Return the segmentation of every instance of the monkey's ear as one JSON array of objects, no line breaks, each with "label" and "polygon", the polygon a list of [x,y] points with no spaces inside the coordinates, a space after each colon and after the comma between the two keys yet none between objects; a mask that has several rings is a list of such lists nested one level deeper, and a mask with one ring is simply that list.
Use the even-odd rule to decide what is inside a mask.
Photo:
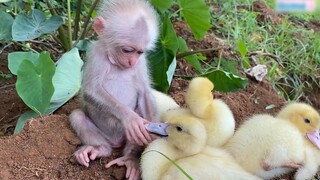
[{"label": "monkey's ear", "polygon": [[95,32],[100,36],[102,35],[104,30],[105,30],[106,22],[102,16],[99,16],[95,18],[93,27],[94,27]]}]

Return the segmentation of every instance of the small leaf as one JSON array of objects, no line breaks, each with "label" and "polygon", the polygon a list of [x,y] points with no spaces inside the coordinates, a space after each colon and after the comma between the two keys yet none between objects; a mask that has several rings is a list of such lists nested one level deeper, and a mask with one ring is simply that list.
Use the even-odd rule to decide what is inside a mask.
[{"label": "small leaf", "polygon": [[242,57],[246,57],[245,56],[247,53],[247,49],[244,41],[242,40],[239,41],[237,47],[238,45],[238,50],[240,53]]},{"label": "small leaf", "polygon": [[23,60],[28,60],[35,64],[38,62],[39,54],[31,52],[13,52],[8,54],[8,67],[11,73],[15,75],[17,75],[17,72],[20,65]]},{"label": "small leaf", "polygon": [[157,42],[155,50],[148,53],[149,66],[153,80],[154,88],[160,91],[165,92],[169,89],[173,75],[173,71],[175,70],[176,62],[175,60],[176,52],[178,48],[178,44],[176,35],[170,20],[166,14],[162,18],[161,30],[160,34],[160,38]]},{"label": "small leaf", "polygon": [[12,30],[12,34],[13,40],[18,41],[26,41],[34,39],[44,34],[50,33],[56,30],[59,26],[63,24],[63,19],[59,16],[52,16],[50,19],[46,20],[45,14],[39,10],[35,9],[31,11],[31,17],[27,17],[26,15],[22,14],[18,14],[16,18],[13,23]]},{"label": "small leaf", "polygon": [[53,96],[54,88],[52,82],[52,78],[54,74],[55,70],[55,66],[53,61],[52,61],[48,52],[42,52],[39,57],[38,62],[35,66],[30,60],[23,60],[18,69],[16,87],[18,94],[27,106],[36,112],[40,114],[44,114],[49,106],[51,97]]},{"label": "small leaf", "polygon": [[276,106],[273,104],[269,105],[264,108],[267,110],[274,108]]},{"label": "small leaf", "polygon": [[[202,68],[199,62],[198,57],[196,54],[192,54],[194,55],[186,56],[183,58],[190,64],[200,73],[202,72]],[[189,49],[187,45],[185,40],[183,38],[179,37],[178,39],[179,47],[179,52],[181,53],[189,51]]]},{"label": "small leaf", "polygon": [[167,10],[172,6],[173,2],[172,0],[151,0],[151,4],[162,14],[163,13]]},{"label": "small leaf", "polygon": [[211,26],[210,21],[210,14],[209,9],[206,5],[204,0],[178,0],[179,5],[181,9],[182,15],[187,23],[190,27],[196,39],[198,40],[202,39]]},{"label": "small leaf", "polygon": [[0,40],[4,40],[7,41],[12,39],[12,25],[14,20],[12,16],[10,14],[3,11],[0,11],[1,26],[0,27]]},{"label": "small leaf", "polygon": [[82,40],[81,40],[77,43],[76,47],[77,47],[79,51],[87,51],[88,48],[92,43],[90,40],[86,39]]},{"label": "small leaf", "polygon": [[40,115],[34,111],[30,110],[27,111],[20,116],[17,122],[14,130],[14,134],[18,134],[22,130],[24,126],[27,121],[28,120],[32,118],[34,118]]},{"label": "small leaf", "polygon": [[229,92],[233,92],[246,87],[247,83],[247,79],[240,77],[231,73],[220,70],[217,70],[213,71],[208,74],[202,75],[210,79],[214,84],[214,89],[218,91]]},{"label": "small leaf", "polygon": [[73,48],[72,50],[66,53],[58,60],[55,75],[54,73],[53,80],[54,92],[50,102],[50,106],[46,113],[46,114],[50,114],[60,107],[69,100],[76,95],[76,94],[80,89],[81,85],[82,75],[81,69],[83,65],[83,62],[80,57],[79,52],[77,48]]}]

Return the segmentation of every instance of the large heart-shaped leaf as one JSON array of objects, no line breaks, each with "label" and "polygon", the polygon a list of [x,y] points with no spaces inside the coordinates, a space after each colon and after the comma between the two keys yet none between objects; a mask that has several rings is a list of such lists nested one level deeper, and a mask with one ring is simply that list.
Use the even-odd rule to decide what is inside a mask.
[{"label": "large heart-shaped leaf", "polygon": [[202,39],[210,27],[210,14],[209,9],[206,5],[204,0],[178,0],[179,5],[181,9],[182,15],[187,23],[190,27],[196,39],[198,40]]},{"label": "large heart-shaped leaf", "polygon": [[0,11],[1,26],[0,27],[0,40],[10,40],[12,39],[12,35],[10,34],[12,34],[11,30],[12,28],[12,24],[14,20],[11,15],[3,11]]},{"label": "large heart-shaped leaf", "polygon": [[163,13],[169,8],[172,6],[173,2],[172,0],[151,0],[151,4],[161,13]]},{"label": "large heart-shaped leaf", "polygon": [[52,61],[48,52],[42,52],[39,57],[38,62],[35,66],[31,61],[27,60],[23,60],[18,69],[16,87],[18,94],[27,106],[36,112],[40,114],[44,114],[49,106],[51,97],[52,97],[54,90],[53,83],[52,85],[52,80],[55,70],[55,65],[53,61]]},{"label": "large heart-shaped leaf", "polygon": [[229,92],[233,92],[246,87],[247,83],[247,79],[243,78],[228,72],[220,70],[216,70],[214,71],[213,71],[208,74],[202,75],[204,76],[211,80],[214,84],[214,89],[218,91]]},{"label": "large heart-shaped leaf", "polygon": [[162,18],[161,30],[160,34],[160,38],[157,43],[155,50],[148,53],[148,57],[150,65],[152,78],[153,78],[154,86],[158,91],[167,92],[173,76],[175,69],[176,63],[175,59],[176,53],[178,46],[177,38],[174,30],[170,20],[166,14]]},{"label": "large heart-shaped leaf", "polygon": [[27,17],[26,15],[22,14],[18,14],[12,25],[12,34],[13,40],[18,41],[26,41],[34,39],[42,35],[43,34],[50,33],[56,30],[59,26],[63,24],[63,19],[59,16],[55,16],[49,17],[51,18],[47,20],[44,13],[39,10],[35,9],[31,11],[31,17]]},{"label": "large heart-shaped leaf", "polygon": [[53,77],[53,83],[55,91],[51,99],[50,106],[46,114],[50,114],[60,107],[75,95],[79,90],[80,89],[82,76],[81,69],[83,65],[83,62],[80,57],[79,52],[77,48],[73,48],[72,50],[66,53],[58,60],[57,64],[56,71]]},{"label": "large heart-shaped leaf", "polygon": [[35,118],[40,115],[34,111],[30,110],[29,110],[27,111],[20,116],[17,122],[14,130],[14,134],[16,134],[20,132],[23,128],[25,124],[27,121],[28,120],[32,118]]},{"label": "large heart-shaped leaf", "polygon": [[28,60],[35,64],[38,62],[39,54],[31,52],[20,52],[16,51],[18,52],[9,53],[8,56],[8,67],[11,73],[15,75],[17,75],[17,72],[19,67],[23,60]]},{"label": "large heart-shaped leaf", "polygon": [[[196,54],[191,54],[193,55],[185,56],[184,59],[190,64],[200,73],[202,72],[202,68],[199,62],[198,58]],[[181,53],[189,51],[189,49],[187,45],[185,40],[183,38],[179,37],[178,39],[179,43],[179,53]]]}]

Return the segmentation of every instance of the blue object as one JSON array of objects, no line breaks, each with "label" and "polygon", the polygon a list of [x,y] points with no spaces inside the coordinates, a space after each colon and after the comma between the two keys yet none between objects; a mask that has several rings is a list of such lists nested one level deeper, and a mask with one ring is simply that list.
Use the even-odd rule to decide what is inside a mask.
[{"label": "blue object", "polygon": [[146,124],[145,126],[148,131],[156,134],[164,136],[168,136],[168,134],[166,130],[168,126],[168,123],[148,123],[150,124]]}]

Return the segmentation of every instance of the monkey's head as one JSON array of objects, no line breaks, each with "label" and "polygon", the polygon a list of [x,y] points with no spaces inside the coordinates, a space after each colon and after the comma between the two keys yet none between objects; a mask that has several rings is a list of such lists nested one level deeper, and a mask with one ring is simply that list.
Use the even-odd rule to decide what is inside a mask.
[{"label": "monkey's head", "polygon": [[289,104],[282,109],[277,116],[281,118],[289,121],[296,125],[301,132],[302,134],[314,132],[315,130],[319,130],[320,126],[320,116],[318,112],[311,106],[307,104],[303,103],[298,103],[297,102]]},{"label": "monkey's head", "polygon": [[158,37],[158,17],[156,12],[153,8],[147,1],[137,0],[113,0],[106,3],[104,7],[101,11],[101,15],[94,20],[94,29],[99,37],[99,41],[102,41],[104,45],[109,58],[112,63],[123,68],[131,68],[137,63],[141,56],[144,56],[145,52],[153,48]]}]

